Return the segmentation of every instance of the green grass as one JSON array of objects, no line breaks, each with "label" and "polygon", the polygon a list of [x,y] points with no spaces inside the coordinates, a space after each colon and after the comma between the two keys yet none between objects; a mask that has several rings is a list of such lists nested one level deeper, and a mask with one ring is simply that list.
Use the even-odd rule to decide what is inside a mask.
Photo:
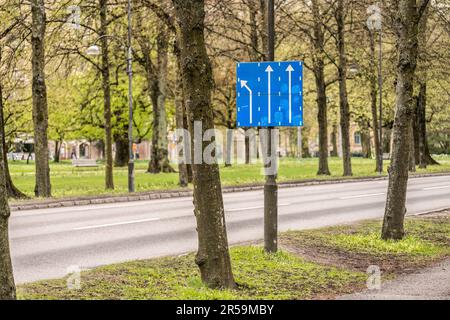
[{"label": "green grass", "polygon": [[424,256],[435,256],[443,252],[443,248],[439,247],[414,236],[408,236],[400,241],[385,241],[381,239],[379,233],[372,233],[368,234],[344,235],[346,234],[337,235],[332,239],[330,239],[330,244],[334,246],[348,250],[370,254],[400,254]]},{"label": "green grass", "polygon": [[[384,279],[390,279],[396,274],[421,267],[450,255],[450,216],[423,219],[411,218],[405,223],[409,234],[404,240],[396,242],[386,242],[379,239],[380,222],[370,221],[348,226],[343,226],[304,231],[292,231],[280,235],[283,250],[275,254],[265,254],[260,246],[241,246],[230,249],[234,275],[239,287],[235,290],[215,290],[205,287],[200,279],[198,270],[194,263],[194,255],[128,262],[98,268],[81,273],[81,290],[71,290],[67,288],[67,278],[55,280],[43,281],[20,286],[18,290],[19,299],[208,299],[252,299],[306,299],[329,298],[363,289],[367,278],[366,270],[369,265],[375,264],[382,267]],[[315,260],[317,252],[325,257],[319,262]],[[314,260],[307,254],[314,252]],[[417,265],[418,257],[422,263]]]},{"label": "green grass", "polygon": [[284,234],[282,240],[287,246],[309,248],[330,256],[330,260],[336,255],[338,260],[345,264],[347,259],[363,261],[368,264],[384,264],[391,263],[388,268],[401,268],[401,263],[404,263],[404,267],[437,259],[450,255],[450,216],[423,219],[417,218],[408,218],[405,222],[406,235],[401,241],[385,241],[381,239],[381,222],[366,222],[356,225],[332,227],[318,230],[300,231],[291,231]]},{"label": "green grass", "polygon": [[307,262],[289,253],[266,254],[260,246],[235,247],[231,251],[235,278],[240,288],[236,290],[213,290],[204,286],[201,281],[192,255],[180,257],[156,259],[145,261],[137,261],[99,268],[82,274],[81,283],[82,287],[80,291],[67,289],[66,279],[40,282],[23,286],[19,290],[19,298],[24,299],[178,299],[226,299],[310,299],[316,296],[348,291],[348,288],[364,283],[366,277],[363,273],[323,266]]},{"label": "green grass", "polygon": [[[51,176],[53,197],[61,197],[105,194],[110,193],[119,194],[127,192],[127,168],[114,168],[114,175],[116,188],[113,192],[104,190],[104,168],[102,164],[97,168],[73,168],[69,161],[58,164],[51,163]],[[303,159],[283,158],[280,162],[278,181],[282,182],[312,179],[330,179],[330,177],[316,175],[318,166],[317,159]],[[136,191],[166,190],[178,188],[178,173],[153,175],[145,173],[147,165],[146,161],[138,161],[136,165]],[[224,186],[233,186],[247,184],[261,183],[265,180],[261,170],[262,164],[254,164],[250,165],[236,165],[230,168],[221,167],[221,181]],[[10,167],[13,180],[17,187],[28,195],[33,197],[34,183],[34,163],[27,164],[21,161],[10,162]],[[354,177],[377,176],[375,170],[375,161],[368,159],[352,158]],[[426,170],[418,170],[419,173],[428,172],[450,172],[450,157],[442,156],[437,158],[441,162],[441,166],[431,166]],[[342,161],[337,158],[331,158],[329,163],[332,174],[331,179],[342,178]]]}]

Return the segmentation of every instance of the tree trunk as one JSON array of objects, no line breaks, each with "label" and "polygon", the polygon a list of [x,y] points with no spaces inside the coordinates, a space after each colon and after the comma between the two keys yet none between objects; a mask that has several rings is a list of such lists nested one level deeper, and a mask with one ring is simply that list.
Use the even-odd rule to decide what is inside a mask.
[{"label": "tree trunk", "polygon": [[104,104],[105,135],[105,156],[106,160],[105,171],[105,188],[108,190],[113,190],[114,188],[113,168],[112,135],[112,122],[111,99],[110,79],[109,60],[109,47],[107,23],[108,4],[108,0],[99,0],[100,10],[100,27],[99,34],[101,38],[102,54],[102,85]]},{"label": "tree trunk", "polygon": [[299,158],[303,158],[303,147],[302,149],[303,144],[303,140],[302,127],[298,127],[297,130],[297,157]]},{"label": "tree trunk", "polygon": [[[231,129],[227,129],[226,134],[226,144],[225,163],[225,167],[231,167],[232,165],[232,151],[234,146],[233,139],[233,130]],[[246,146],[246,158],[247,156],[247,144]]]},{"label": "tree trunk", "polygon": [[375,58],[375,41],[373,32],[369,30],[370,42],[370,93],[371,101],[372,123],[374,140],[374,144],[376,163],[376,172],[383,172],[382,158],[380,142],[381,143],[380,139],[380,132],[378,116],[377,103],[377,98],[378,94],[377,89],[376,63]]},{"label": "tree trunk", "polygon": [[58,140],[55,140],[54,158],[54,163],[60,163],[60,154],[62,141]]},{"label": "tree trunk", "polygon": [[[10,215],[10,211],[8,203],[8,192],[6,182],[6,175],[3,173],[7,172],[4,159],[5,159],[4,148],[0,148],[0,300],[12,300],[16,299],[15,285],[14,281],[9,244],[8,223]],[[3,132],[2,134],[2,140],[4,137]],[[4,131],[2,125],[2,132]]]},{"label": "tree trunk", "polygon": [[343,176],[353,176],[352,171],[350,147],[350,116],[348,99],[347,88],[347,61],[345,43],[345,23],[344,4],[344,0],[338,0],[337,4],[336,19],[337,20],[338,36],[339,66],[338,65],[339,85],[340,107],[340,116],[341,136],[343,163]]},{"label": "tree trunk", "polygon": [[167,122],[165,104],[167,92],[168,55],[168,45],[167,32],[161,25],[161,30],[158,35],[157,39],[158,55],[158,92],[156,104],[156,110],[154,107],[154,116],[152,144],[152,157],[149,164],[148,173],[158,173],[163,172],[167,173],[176,171],[171,167],[168,154]]},{"label": "tree trunk", "polygon": [[427,56],[427,42],[428,38],[427,34],[429,13],[428,15],[428,8],[424,13],[420,21],[419,26],[418,40],[419,42],[419,57],[418,55],[419,63],[418,81],[419,87],[419,91],[417,99],[417,118],[416,125],[417,145],[418,149],[417,151],[418,157],[416,160],[420,168],[425,168],[429,165],[438,165],[439,163],[432,158],[429,150],[427,136],[426,103],[427,105],[427,83],[429,62]]},{"label": "tree trunk", "polygon": [[128,165],[129,159],[129,142],[127,133],[124,130],[123,134],[119,134],[114,136],[115,144],[115,154],[114,165],[117,167],[125,167]]},{"label": "tree trunk", "polygon": [[324,53],[324,34],[322,24],[322,20],[319,5],[317,0],[312,0],[312,10],[314,21],[314,38],[313,45],[314,49],[313,60],[313,68],[315,79],[317,94],[318,115],[319,133],[319,164],[318,175],[331,175],[328,164],[328,129],[327,106],[327,98],[326,93]]},{"label": "tree trunk", "polygon": [[391,159],[391,164],[389,168],[389,182],[387,200],[381,238],[398,240],[404,238],[404,218],[406,211],[406,197],[408,178],[408,163],[411,146],[411,123],[414,110],[413,88],[417,59],[418,40],[417,36],[418,26],[418,18],[416,0],[400,0],[398,4],[396,22],[397,43],[398,47],[399,59],[397,69],[396,108],[393,131],[393,145]]},{"label": "tree trunk", "polygon": [[269,43],[267,29],[264,27],[268,25],[267,14],[267,0],[259,0],[260,6],[260,12],[261,16],[260,25],[262,26],[260,30],[261,44],[262,48],[261,49],[262,53],[263,53],[261,58],[262,62],[267,60],[267,56],[269,49]]},{"label": "tree trunk", "polygon": [[[225,217],[218,164],[209,165],[203,162],[199,164],[192,164],[193,173],[195,214],[197,222],[198,240],[199,247],[196,257],[196,262],[200,270],[202,281],[211,288],[235,288],[235,284],[232,272],[226,230]],[[201,121],[202,127],[201,134],[214,127],[211,96],[213,82],[211,65],[207,54],[204,37],[204,20],[205,16],[204,5],[204,0],[172,0],[174,5],[177,18],[181,52],[183,85],[191,135],[194,134],[194,121]],[[197,141],[202,144],[201,151],[205,150],[209,143]]]},{"label": "tree trunk", "polygon": [[[185,154],[189,149],[189,145],[188,136],[184,134],[186,126],[184,122],[185,116],[184,94],[183,93],[182,83],[181,68],[177,57],[177,74],[176,81],[175,98],[176,120],[176,128],[179,130],[183,130],[183,135],[179,137],[177,142],[178,144],[183,143],[183,155],[178,154],[179,185],[182,187],[187,187],[189,182],[188,176],[188,172],[186,160]],[[178,58],[179,50],[177,43],[175,49],[173,50],[178,51],[177,56]]]},{"label": "tree trunk", "polygon": [[409,171],[412,172],[416,172],[416,154],[415,147],[414,134],[414,130],[415,116],[413,115],[410,126],[410,145],[409,164]]},{"label": "tree trunk", "polygon": [[338,157],[338,145],[337,140],[338,138],[337,125],[334,124],[332,128],[331,137],[331,143],[333,148],[330,153],[330,156],[333,157]]},{"label": "tree trunk", "polygon": [[368,125],[364,126],[364,124],[361,124],[360,127],[361,138],[362,152],[364,158],[369,159],[372,157],[371,146],[371,141],[370,132],[368,128],[369,127]]},{"label": "tree trunk", "polygon": [[35,188],[35,195],[38,197],[51,197],[51,189],[49,159],[48,138],[47,134],[48,124],[48,116],[47,93],[45,78],[45,46],[46,18],[44,0],[34,0],[31,2],[32,14],[32,71],[33,75],[32,86],[33,114],[35,153],[36,181]]},{"label": "tree trunk", "polygon": [[[7,155],[8,154],[8,150],[6,142],[5,124],[4,115],[3,94],[2,89],[2,85],[0,82],[0,139],[1,147],[3,151],[3,160],[5,171],[5,180],[7,193],[9,197],[16,199],[24,199],[28,197],[15,187],[10,174]],[[0,60],[1,62],[1,55]]]}]

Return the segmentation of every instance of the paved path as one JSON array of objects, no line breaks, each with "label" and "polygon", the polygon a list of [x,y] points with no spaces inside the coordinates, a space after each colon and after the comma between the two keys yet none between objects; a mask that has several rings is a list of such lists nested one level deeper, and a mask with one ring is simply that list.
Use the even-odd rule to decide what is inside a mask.
[{"label": "paved path", "polygon": [[[85,268],[137,259],[143,259],[167,255],[172,255],[195,251],[197,246],[197,237],[191,197],[182,198],[111,204],[95,205],[27,211],[17,211],[12,213],[10,229],[12,257],[17,282],[21,283],[43,279],[58,278],[65,275],[69,267],[74,266]],[[387,181],[368,181],[279,189],[279,231],[313,228],[348,223],[364,219],[379,218],[383,217],[386,195]],[[230,243],[239,243],[263,238],[263,190],[225,194],[224,198],[228,232]],[[450,176],[410,179],[408,195],[408,214],[450,207]]]},{"label": "paved path", "polygon": [[419,271],[413,274],[402,276],[394,280],[382,284],[381,290],[373,291],[366,291],[359,293],[340,297],[339,300],[450,300],[450,259],[433,267]]}]

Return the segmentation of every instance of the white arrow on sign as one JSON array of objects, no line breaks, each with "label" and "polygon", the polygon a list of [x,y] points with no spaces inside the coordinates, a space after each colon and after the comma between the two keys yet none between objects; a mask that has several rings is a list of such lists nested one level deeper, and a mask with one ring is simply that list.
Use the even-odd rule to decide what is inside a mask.
[{"label": "white arrow on sign", "polygon": [[271,121],[271,73],[274,71],[270,65],[266,68],[265,72],[269,73],[268,74],[268,122],[270,125]]},{"label": "white arrow on sign", "polygon": [[249,97],[250,101],[249,105],[250,119],[250,124],[254,123],[253,122],[253,102],[252,91],[248,85],[247,86],[248,81],[241,80],[241,88],[245,88],[244,87],[249,91],[250,95]]},{"label": "white arrow on sign", "polygon": [[294,69],[290,64],[286,70],[289,74],[289,123],[292,123],[292,73],[294,70]]}]

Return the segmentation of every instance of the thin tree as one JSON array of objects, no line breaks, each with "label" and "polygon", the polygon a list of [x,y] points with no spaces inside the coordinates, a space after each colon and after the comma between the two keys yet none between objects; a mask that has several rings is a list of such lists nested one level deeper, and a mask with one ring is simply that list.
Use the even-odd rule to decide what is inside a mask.
[{"label": "thin tree", "polygon": [[[8,196],[12,198],[19,199],[23,199],[28,197],[18,189],[14,184],[11,177],[8,162],[8,156],[7,158],[8,151],[8,147],[6,141],[6,134],[5,130],[6,122],[4,108],[3,83],[2,84],[3,74],[0,77],[0,133],[1,137],[0,142],[1,143],[0,147],[3,148],[4,165],[5,169],[6,188]],[[2,62],[2,49],[0,46],[0,66]],[[4,35],[7,33],[3,33],[3,37]]]},{"label": "thin tree", "polygon": [[338,0],[335,16],[337,24],[337,43],[339,58],[338,68],[339,84],[340,110],[340,119],[343,165],[343,176],[353,176],[352,171],[350,147],[350,115],[347,88],[347,60],[345,36],[345,17],[344,6],[345,8],[344,0]]},{"label": "thin tree", "polygon": [[313,47],[313,69],[317,92],[317,97],[318,115],[317,115],[319,127],[319,168],[317,174],[320,175],[331,175],[328,163],[328,127],[327,104],[327,99],[326,92],[327,86],[325,80],[325,66],[324,57],[325,37],[322,22],[322,16],[319,4],[317,0],[311,0],[311,6],[313,18],[313,35],[311,39]]},{"label": "thin tree", "polygon": [[38,197],[51,197],[50,169],[49,164],[48,135],[47,137],[48,120],[47,90],[45,80],[45,45],[46,17],[44,0],[31,0],[32,22],[32,35],[31,39],[32,45],[32,70],[33,74],[32,85],[33,109],[34,136],[35,148],[35,160],[36,174],[35,195]]},{"label": "thin tree", "polygon": [[[4,149],[0,147],[0,300],[12,300],[16,298],[15,287],[9,245],[9,237],[8,224],[10,215],[10,211],[8,203],[8,195],[6,185],[6,177],[5,173],[6,171],[4,158]],[[4,140],[3,130],[0,130],[0,139]]]},{"label": "thin tree", "polygon": [[369,66],[369,70],[370,92],[371,104],[372,124],[374,140],[374,144],[376,163],[376,172],[383,172],[382,158],[380,142],[380,134],[378,116],[378,111],[377,98],[378,94],[377,87],[376,62],[375,55],[375,36],[373,31],[367,28],[369,35],[370,51]]},{"label": "thin tree", "polygon": [[169,35],[166,25],[161,23],[157,37],[157,61],[156,76],[154,88],[154,94],[155,98],[152,98],[153,108],[153,126],[151,156],[148,168],[148,173],[166,173],[175,172],[175,170],[171,167],[168,155],[167,121],[166,110],[167,82],[169,51]]},{"label": "thin tree", "polygon": [[[211,288],[232,288],[236,286],[233,278],[226,231],[225,217],[218,164],[207,164],[203,162],[193,165],[194,202],[195,208],[194,210],[197,222],[198,242],[199,246],[196,258],[196,262],[200,270],[202,281]],[[205,131],[214,128],[211,98],[212,88],[212,69],[206,49],[204,35],[205,4],[203,0],[172,0],[175,10],[178,26],[183,86],[185,94],[185,101],[189,120],[189,129],[193,137],[194,130],[194,121],[201,121],[202,129],[202,138]],[[201,153],[208,146],[208,142],[198,141],[196,143],[201,145]]]},{"label": "thin tree", "polygon": [[111,98],[109,60],[109,48],[108,31],[107,27],[108,23],[107,19],[108,9],[108,0],[99,0],[100,18],[100,27],[99,32],[102,50],[101,54],[102,62],[101,70],[102,76],[102,84],[104,108],[104,113],[105,145],[105,156],[106,160],[105,171],[105,188],[110,190],[114,189],[113,166],[112,137],[112,123]]},{"label": "thin tree", "polygon": [[418,83],[419,90],[416,99],[417,104],[415,130],[417,138],[416,149],[416,161],[420,168],[427,168],[428,165],[438,165],[439,163],[432,158],[430,154],[427,137],[427,121],[426,117],[427,99],[427,87],[429,62],[427,49],[428,35],[427,36],[428,30],[429,10],[427,9],[424,13],[419,24],[418,38],[419,44],[419,54],[418,58],[419,62]]},{"label": "thin tree", "polygon": [[413,89],[418,53],[418,26],[421,16],[428,6],[429,0],[422,0],[418,9],[416,0],[400,0],[396,5],[395,10],[396,14],[395,25],[397,38],[398,54],[396,99],[396,109],[393,130],[393,143],[391,164],[389,168],[389,182],[386,206],[382,231],[382,238],[398,240],[404,238],[404,219],[406,211],[406,196],[408,179],[409,159],[412,141],[411,137],[412,129],[411,131],[412,118],[415,108],[415,102],[413,96]]}]

